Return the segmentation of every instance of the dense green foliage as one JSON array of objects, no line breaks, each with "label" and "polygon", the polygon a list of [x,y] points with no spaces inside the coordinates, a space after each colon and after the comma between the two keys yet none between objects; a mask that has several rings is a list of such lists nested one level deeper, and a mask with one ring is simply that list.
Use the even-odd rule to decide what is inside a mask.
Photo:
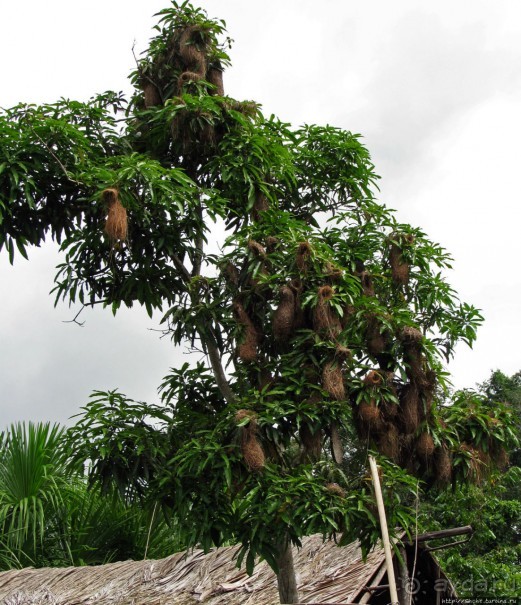
[{"label": "dense green foliage", "polygon": [[59,566],[97,564],[120,560],[163,557],[180,548],[175,528],[168,526],[156,511],[143,508],[135,501],[123,500],[115,493],[102,495],[99,489],[87,489],[87,481],[83,469],[76,470],[71,463],[64,431],[56,425],[28,423],[14,425],[0,435],[0,570],[29,566]]},{"label": "dense green foliage", "polygon": [[[421,507],[421,521],[424,529],[433,530],[468,525],[473,526],[474,532],[471,540],[464,545],[440,551],[439,556],[443,566],[456,586],[459,595],[463,597],[478,597],[518,596],[521,585],[521,468],[518,448],[521,440],[521,376],[519,372],[510,377],[499,371],[494,371],[488,380],[479,385],[478,396],[483,406],[494,410],[503,402],[508,402],[507,412],[510,416],[516,440],[518,445],[509,450],[510,464],[501,472],[494,472],[478,485],[461,485],[450,492],[430,495]],[[456,399],[469,396],[469,392],[456,394]],[[481,475],[486,475],[487,467],[482,463]],[[476,413],[475,420],[479,423],[480,415]]]},{"label": "dense green foliage", "polygon": [[366,550],[380,535],[363,460],[370,448],[380,453],[390,525],[408,527],[413,523],[413,497],[419,476],[430,486],[480,480],[484,456],[491,467],[500,465],[510,433],[508,416],[500,406],[484,410],[477,399],[460,398],[450,410],[438,406],[436,393],[447,385],[444,367],[459,340],[471,345],[482,317],[473,306],[460,302],[445,278],[451,257],[418,228],[402,223],[374,197],[377,179],[369,154],[358,135],[330,126],[307,125],[297,128],[261,113],[256,103],[237,101],[224,95],[221,72],[229,62],[223,22],[208,19],[203,10],[175,3],[161,13],[156,35],[131,78],[137,89],[128,102],[121,94],[105,93],[84,104],[65,100],[39,107],[22,105],[2,112],[0,121],[0,242],[11,258],[51,236],[59,241],[64,258],[56,275],[55,297],[86,305],[103,304],[116,312],[120,306],[138,304],[164,313],[163,324],[175,344],[186,343],[204,354],[204,363],[173,370],[162,386],[162,407],[135,402],[116,392],[96,392],[69,438],[80,461],[91,460],[91,480],[109,493],[116,486],[122,498],[161,503],[163,510],[178,520],[184,543],[208,546],[239,541],[249,571],[260,554],[276,569],[278,552],[308,533],[343,534],[342,542],[359,537]]}]

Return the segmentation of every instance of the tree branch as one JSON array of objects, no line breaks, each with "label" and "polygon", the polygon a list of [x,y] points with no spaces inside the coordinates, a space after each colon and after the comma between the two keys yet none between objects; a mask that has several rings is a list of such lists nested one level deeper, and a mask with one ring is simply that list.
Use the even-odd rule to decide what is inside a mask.
[{"label": "tree branch", "polygon": [[64,165],[58,157],[49,146],[37,133],[31,125],[32,132],[35,136],[47,150],[53,158],[59,165],[62,170],[69,181],[75,184],[80,185],[84,184],[81,182],[71,178],[67,170]]},{"label": "tree branch", "polygon": [[221,356],[213,335],[203,338],[201,335],[201,339],[207,350],[211,365],[217,385],[227,403],[231,404],[235,402],[235,395],[232,390],[226,377],[221,361]]}]

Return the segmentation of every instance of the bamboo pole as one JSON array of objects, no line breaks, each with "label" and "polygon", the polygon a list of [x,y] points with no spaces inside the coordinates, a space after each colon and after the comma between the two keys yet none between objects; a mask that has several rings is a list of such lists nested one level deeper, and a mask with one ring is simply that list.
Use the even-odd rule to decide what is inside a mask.
[{"label": "bamboo pole", "polygon": [[390,590],[391,601],[392,605],[399,605],[396,583],[393,564],[391,548],[383,499],[376,461],[373,456],[369,456],[369,460],[374,487],[378,510],[381,528],[382,540],[384,548],[387,572]]}]

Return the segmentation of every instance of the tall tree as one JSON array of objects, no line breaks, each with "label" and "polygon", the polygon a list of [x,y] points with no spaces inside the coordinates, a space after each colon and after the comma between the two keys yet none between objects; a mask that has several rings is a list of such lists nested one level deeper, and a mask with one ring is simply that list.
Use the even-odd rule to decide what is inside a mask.
[{"label": "tall tree", "polygon": [[[187,343],[204,354],[205,363],[172,371],[163,384],[163,401],[169,412],[143,409],[116,393],[97,393],[74,435],[82,437],[96,477],[159,500],[184,523],[186,543],[208,546],[232,540],[243,544],[239,558],[251,572],[257,555],[263,556],[278,574],[281,602],[298,601],[290,547],[310,532],[343,533],[345,541],[357,537],[367,549],[379,534],[364,473],[345,474],[343,462],[357,449],[375,448],[388,459],[389,494],[390,527],[408,524],[408,507],[392,495],[416,485],[412,475],[428,477],[432,484],[451,481],[453,455],[459,456],[453,434],[444,427],[434,402],[436,389],[446,383],[442,360],[450,358],[458,340],[472,345],[481,316],[474,307],[460,301],[443,276],[451,257],[419,229],[401,222],[373,196],[378,176],[358,135],[330,126],[293,127],[273,117],[265,118],[253,101],[237,101],[224,95],[223,71],[229,64],[223,21],[211,20],[199,7],[174,3],[161,12],[156,35],[131,77],[136,90],[128,102],[121,94],[103,93],[86,104],[64,100],[40,107],[21,105],[1,113],[0,132],[5,143],[0,152],[0,247],[7,250],[10,260],[51,236],[60,242],[64,258],[56,274],[55,297],[88,306],[102,304],[116,310],[136,303],[164,313],[163,323],[175,344]],[[165,424],[160,438],[147,416],[151,414]],[[115,430],[105,430],[106,411],[113,415]]]}]

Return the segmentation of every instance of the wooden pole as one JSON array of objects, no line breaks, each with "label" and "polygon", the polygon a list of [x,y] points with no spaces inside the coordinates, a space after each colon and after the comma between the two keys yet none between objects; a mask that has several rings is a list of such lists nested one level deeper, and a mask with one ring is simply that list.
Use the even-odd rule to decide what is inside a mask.
[{"label": "wooden pole", "polygon": [[391,546],[389,537],[384,505],[376,461],[373,456],[369,456],[369,460],[374,487],[378,510],[381,528],[382,540],[384,548],[387,572],[390,590],[391,602],[392,605],[399,605],[395,576],[392,558]]}]

